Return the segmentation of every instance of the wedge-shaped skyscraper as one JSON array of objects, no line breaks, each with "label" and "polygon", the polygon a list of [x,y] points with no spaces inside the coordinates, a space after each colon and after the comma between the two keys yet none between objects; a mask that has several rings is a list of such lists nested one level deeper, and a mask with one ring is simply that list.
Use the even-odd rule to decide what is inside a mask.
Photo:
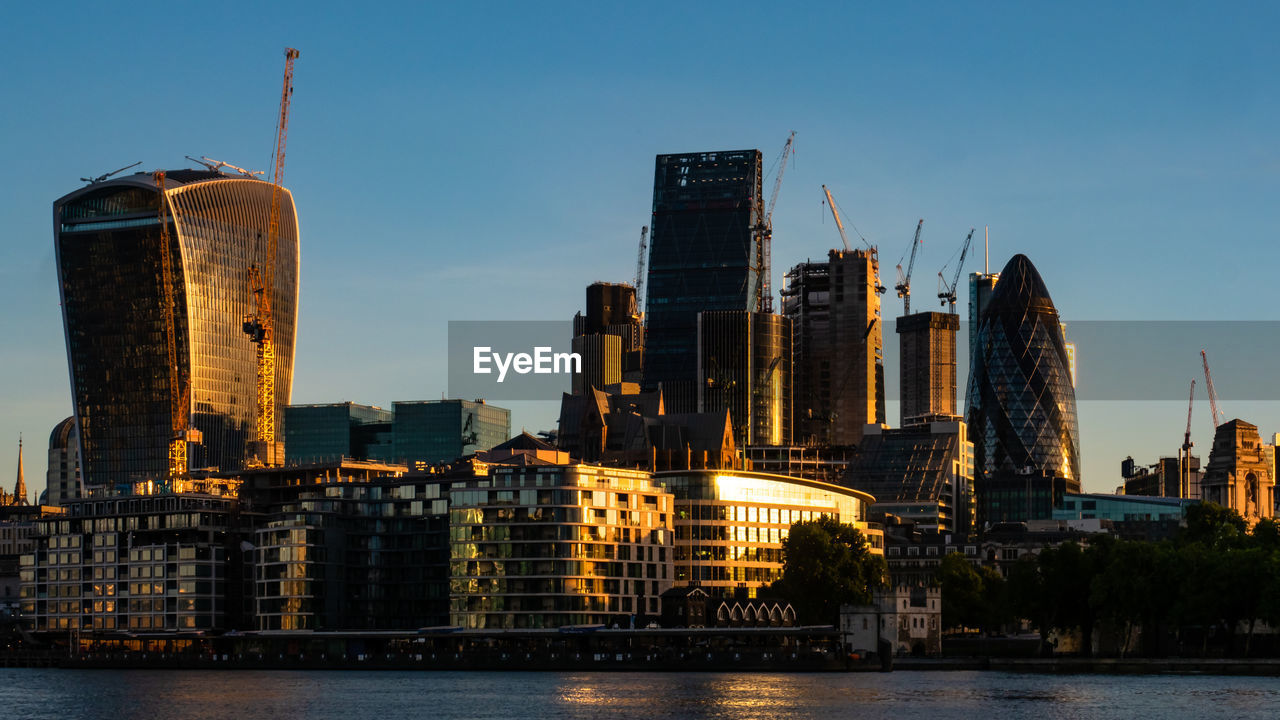
[{"label": "wedge-shaped skyscraper", "polygon": [[969,436],[974,445],[974,477],[979,523],[1051,518],[1053,504],[1065,492],[1080,492],[1079,434],[1075,398],[1068,354],[1059,317],[1040,274],[1026,256],[1016,254],[1003,269],[980,320],[967,394]]},{"label": "wedge-shaped skyscraper", "polygon": [[[167,201],[178,375],[185,379],[183,409],[201,440],[189,446],[190,467],[218,467],[228,471],[242,468],[253,431],[256,402],[256,347],[241,328],[252,307],[250,268],[264,264],[273,187],[269,182],[203,170],[168,171],[162,196],[150,172],[90,184],[54,202],[54,234],[75,417],[78,428],[82,476],[87,489],[166,478],[169,440],[173,438],[159,203]],[[282,193],[273,301],[276,355],[276,406],[289,405],[294,354],[299,264],[297,219],[290,192]]]}]

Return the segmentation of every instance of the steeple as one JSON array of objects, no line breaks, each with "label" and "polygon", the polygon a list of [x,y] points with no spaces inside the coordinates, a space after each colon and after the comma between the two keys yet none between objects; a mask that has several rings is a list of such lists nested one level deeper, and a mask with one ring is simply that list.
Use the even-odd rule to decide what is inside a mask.
[{"label": "steeple", "polygon": [[17,470],[17,476],[13,500],[13,505],[28,505],[27,496],[27,490],[25,485],[22,455],[22,439],[20,434]]}]

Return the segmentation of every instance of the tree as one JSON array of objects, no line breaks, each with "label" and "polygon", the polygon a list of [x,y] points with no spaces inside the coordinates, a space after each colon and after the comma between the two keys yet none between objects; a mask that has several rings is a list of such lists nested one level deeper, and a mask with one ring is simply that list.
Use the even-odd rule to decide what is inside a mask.
[{"label": "tree", "polygon": [[953,552],[946,555],[939,564],[935,576],[941,589],[942,601],[942,623],[944,628],[981,627],[983,623],[983,578],[962,554]]},{"label": "tree", "polygon": [[1209,548],[1221,549],[1228,547],[1238,546],[1246,535],[1248,526],[1246,521],[1235,510],[1211,503],[1201,502],[1188,507],[1186,513],[1186,526],[1178,536],[1183,543],[1200,543]]},{"label": "tree", "polygon": [[873,591],[887,584],[887,566],[883,557],[872,553],[866,539],[855,526],[842,523],[831,517],[825,516],[817,520],[793,524],[783,542],[783,576],[769,589],[784,596],[796,607],[798,614],[804,621],[836,624],[841,604],[871,604]]}]

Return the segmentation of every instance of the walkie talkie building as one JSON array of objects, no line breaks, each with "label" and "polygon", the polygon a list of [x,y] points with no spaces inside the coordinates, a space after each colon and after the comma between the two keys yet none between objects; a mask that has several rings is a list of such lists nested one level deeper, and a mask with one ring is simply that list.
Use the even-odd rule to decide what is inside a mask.
[{"label": "walkie talkie building", "polygon": [[[189,377],[189,424],[202,438],[188,448],[191,467],[242,468],[253,431],[256,402],[256,347],[242,331],[243,318],[251,312],[249,268],[265,261],[273,186],[269,182],[204,170],[167,171],[163,198],[150,172],[89,184],[54,202],[54,235],[71,385],[80,445],[82,475],[86,489],[165,479],[172,430],[159,202],[168,202],[178,374]],[[290,192],[283,190],[273,300],[277,360],[275,384],[277,408],[289,405],[295,341],[299,258],[297,219]]]}]

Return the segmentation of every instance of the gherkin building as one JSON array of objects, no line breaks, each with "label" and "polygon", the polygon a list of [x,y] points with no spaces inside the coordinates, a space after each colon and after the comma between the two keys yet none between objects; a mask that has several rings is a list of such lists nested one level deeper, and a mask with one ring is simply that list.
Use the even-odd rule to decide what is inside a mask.
[{"label": "gherkin building", "polygon": [[1049,518],[1065,492],[1080,492],[1079,434],[1075,394],[1066,343],[1057,310],[1039,273],[1026,255],[1015,255],[1003,269],[979,322],[967,390],[967,414],[975,461],[974,478],[979,524]]},{"label": "gherkin building", "polygon": [[[242,469],[254,430],[256,406],[256,347],[241,327],[252,306],[250,268],[266,261],[273,184],[214,171],[182,169],[167,172],[162,194],[152,173],[138,173],[90,183],[53,203],[55,251],[83,480],[87,487],[118,487],[166,477],[169,440],[173,436],[159,204],[167,203],[177,372],[188,380],[181,423],[200,432],[188,449],[189,468]],[[273,298],[276,356],[276,412],[289,403],[294,356],[299,260],[297,221],[291,193],[282,190]]]}]

